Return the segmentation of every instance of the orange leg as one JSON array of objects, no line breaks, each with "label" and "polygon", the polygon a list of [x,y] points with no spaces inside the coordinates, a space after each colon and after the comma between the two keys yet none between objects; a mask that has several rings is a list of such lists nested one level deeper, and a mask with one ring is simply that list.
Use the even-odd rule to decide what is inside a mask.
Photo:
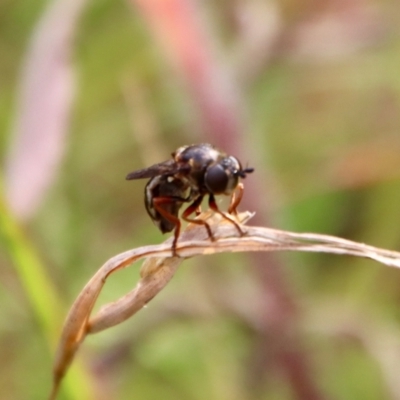
[{"label": "orange leg", "polygon": [[178,217],[170,213],[163,208],[162,205],[169,204],[177,200],[176,199],[167,197],[157,197],[153,199],[153,205],[156,210],[166,219],[175,225],[174,234],[174,238],[172,246],[172,250],[173,256],[177,256],[176,250],[176,246],[178,238],[180,234],[181,226],[181,222]]},{"label": "orange leg", "polygon": [[243,196],[244,188],[243,184],[241,183],[239,183],[236,190],[232,195],[230,204],[228,209],[228,213],[237,215],[237,208],[241,201]]},{"label": "orange leg", "polygon": [[[215,201],[215,199],[213,195],[211,193],[209,196],[209,207],[215,212],[219,214],[225,219],[231,222],[236,228],[241,236],[245,235],[244,234],[239,225],[229,214],[224,213],[220,211]],[[240,203],[240,198],[239,201]]]},{"label": "orange leg", "polygon": [[183,212],[182,217],[185,221],[196,224],[201,225],[202,225],[206,228],[207,232],[208,235],[211,241],[214,241],[214,237],[212,233],[211,229],[209,225],[206,221],[189,218],[190,215],[194,213],[198,214],[197,213],[200,208],[200,205],[202,201],[204,196],[202,195],[201,195]]}]

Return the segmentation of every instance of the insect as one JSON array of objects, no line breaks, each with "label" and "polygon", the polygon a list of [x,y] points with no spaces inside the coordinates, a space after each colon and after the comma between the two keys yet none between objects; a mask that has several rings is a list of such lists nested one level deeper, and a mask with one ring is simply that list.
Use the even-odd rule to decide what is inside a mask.
[{"label": "insect", "polygon": [[[210,144],[204,143],[179,147],[172,155],[172,159],[153,165],[147,168],[131,172],[126,176],[127,180],[150,178],[145,188],[145,207],[150,217],[162,233],[174,231],[174,238],[172,246],[173,255],[176,255],[176,245],[180,234],[181,224],[179,217],[179,211],[184,203],[189,203],[188,207],[183,211],[181,218],[187,221],[205,226],[210,239],[215,240],[210,227],[207,221],[190,218],[193,213],[200,214],[200,206],[204,197],[209,196],[208,203],[210,208],[221,215],[235,225],[240,234],[244,235],[239,225],[230,214],[236,214],[236,209],[240,202],[243,194],[243,185],[239,182],[239,178],[245,178],[246,174],[254,172],[253,168],[243,168],[238,159],[220,151]],[[215,195],[231,195],[231,201],[227,214],[219,210],[215,200]]]}]

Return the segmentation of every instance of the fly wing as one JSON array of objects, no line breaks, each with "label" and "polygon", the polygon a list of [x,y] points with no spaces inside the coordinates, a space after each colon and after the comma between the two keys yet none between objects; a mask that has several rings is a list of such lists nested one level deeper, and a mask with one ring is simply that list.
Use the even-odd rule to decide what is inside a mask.
[{"label": "fly wing", "polygon": [[150,178],[163,175],[173,175],[186,170],[185,166],[180,165],[176,163],[173,159],[164,162],[153,165],[147,168],[142,169],[131,172],[126,176],[127,180]]}]

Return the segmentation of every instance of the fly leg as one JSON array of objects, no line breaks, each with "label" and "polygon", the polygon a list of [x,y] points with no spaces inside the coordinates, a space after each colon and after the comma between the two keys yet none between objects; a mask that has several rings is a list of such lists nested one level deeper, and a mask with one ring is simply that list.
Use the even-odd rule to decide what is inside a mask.
[{"label": "fly leg", "polygon": [[173,256],[178,256],[176,249],[176,245],[180,234],[181,226],[181,222],[178,217],[172,214],[166,210],[163,206],[173,204],[175,204],[177,200],[175,197],[154,197],[153,200],[153,205],[157,212],[168,221],[174,225],[174,238],[172,246],[172,252]]},{"label": "fly leg", "polygon": [[210,226],[206,221],[199,219],[193,219],[188,217],[195,212],[197,216],[200,209],[200,205],[202,201],[204,196],[201,195],[183,212],[182,217],[185,221],[196,224],[201,225],[202,225],[206,228],[207,232],[208,235],[211,241],[215,240],[211,230]]},{"label": "fly leg", "polygon": [[[210,193],[209,198],[209,207],[215,212],[219,214],[225,219],[231,222],[236,228],[241,236],[244,236],[245,234],[242,230],[237,222],[230,215],[220,211],[215,201],[214,195]],[[232,204],[236,207],[238,205],[242,196],[240,195],[238,203],[235,199]],[[236,208],[232,209],[236,210]]]},{"label": "fly leg", "polygon": [[237,208],[241,201],[243,196],[244,188],[243,184],[241,183],[239,183],[236,190],[232,195],[230,204],[228,209],[228,213],[231,214],[237,215]]}]

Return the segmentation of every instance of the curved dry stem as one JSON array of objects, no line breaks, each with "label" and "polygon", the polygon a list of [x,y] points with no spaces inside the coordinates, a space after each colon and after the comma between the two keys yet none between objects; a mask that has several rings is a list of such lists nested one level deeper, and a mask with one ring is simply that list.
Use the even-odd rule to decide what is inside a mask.
[{"label": "curved dry stem", "polygon": [[[390,266],[400,268],[400,253],[382,249],[328,235],[308,233],[296,233],[261,227],[243,226],[254,215],[249,212],[240,213],[237,217],[244,235],[239,236],[235,225],[226,220],[220,214],[202,213],[198,218],[206,219],[212,228],[215,241],[210,241],[204,227],[196,224],[190,224],[180,237],[176,249],[180,257],[173,257],[171,248],[172,238],[159,245],[146,246],[127,251],[111,258],[100,268],[85,286],[72,306],[64,324],[54,366],[53,392],[50,398],[55,399],[61,381],[86,335],[98,332],[123,322],[138,311],[163,289],[173,276],[183,260],[192,256],[228,252],[269,251],[283,250],[334,253],[369,258]],[[92,317],[90,317],[95,303],[108,277],[113,273],[143,258],[146,259],[141,269],[141,278],[133,290],[116,301],[105,305]]]}]

